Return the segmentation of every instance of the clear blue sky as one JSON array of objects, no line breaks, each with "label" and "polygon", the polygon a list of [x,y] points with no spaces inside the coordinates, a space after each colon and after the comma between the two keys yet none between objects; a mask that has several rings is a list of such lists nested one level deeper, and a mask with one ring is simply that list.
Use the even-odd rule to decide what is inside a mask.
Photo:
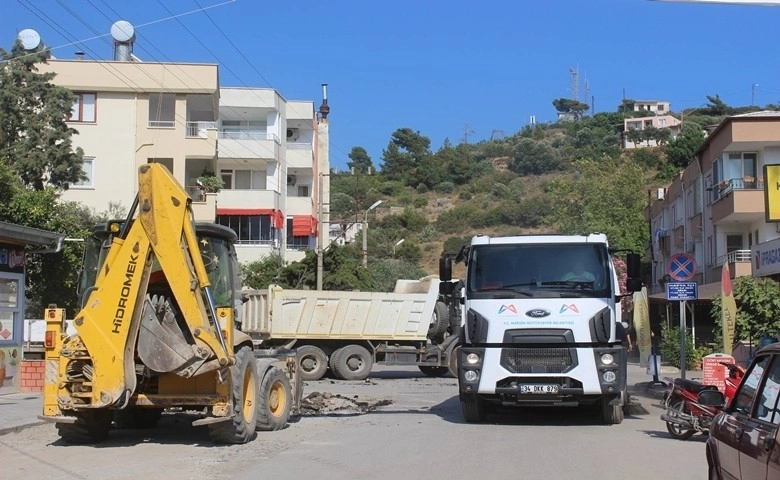
[{"label": "clear blue sky", "polygon": [[[485,0],[481,2],[457,0],[350,0],[277,2],[238,0],[198,13],[141,26],[174,15],[222,3],[227,0],[4,0],[0,16],[0,45],[8,50],[19,30],[33,27],[52,48],[109,32],[111,23],[121,18],[138,27],[134,53],[146,61],[217,62],[222,86],[275,87],[286,99],[309,99],[320,105],[322,83],[329,83],[332,166],[344,169],[352,146],[364,146],[377,167],[393,130],[407,126],[430,138],[435,151],[447,137],[456,145],[464,138],[465,124],[470,128],[469,142],[490,138],[494,131],[517,133],[534,114],[540,123],[556,119],[552,99],[572,96],[570,68],[579,68],[579,100],[595,106],[595,111],[614,111],[623,98],[669,100],[674,111],[702,105],[708,95],[718,94],[731,106],[750,105],[754,83],[756,105],[780,102],[780,7],[669,3],[641,0]],[[111,59],[110,36],[54,49],[55,58],[70,58],[81,49],[91,58]]]}]

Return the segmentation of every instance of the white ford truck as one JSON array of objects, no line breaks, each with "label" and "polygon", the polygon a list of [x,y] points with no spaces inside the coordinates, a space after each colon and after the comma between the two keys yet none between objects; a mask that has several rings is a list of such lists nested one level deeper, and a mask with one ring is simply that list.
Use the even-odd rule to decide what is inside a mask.
[{"label": "white ford truck", "polygon": [[[621,291],[606,236],[602,234],[581,235],[537,235],[501,237],[477,236],[464,246],[453,261],[466,263],[466,278],[461,292],[455,292],[451,281],[453,257],[445,255],[440,262],[441,295],[456,295],[462,304],[462,321],[461,344],[457,358],[459,394],[463,414],[467,422],[483,422],[488,411],[497,406],[568,406],[591,405],[598,409],[605,424],[617,424],[623,421],[623,405],[626,399],[626,351],[616,333],[616,323],[621,321]],[[628,293],[640,289],[639,254],[629,253],[627,257]]]}]

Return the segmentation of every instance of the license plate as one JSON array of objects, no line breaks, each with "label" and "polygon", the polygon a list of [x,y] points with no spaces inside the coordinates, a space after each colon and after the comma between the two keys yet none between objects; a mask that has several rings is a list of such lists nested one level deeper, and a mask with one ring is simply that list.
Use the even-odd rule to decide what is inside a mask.
[{"label": "license plate", "polygon": [[523,394],[557,394],[560,386],[553,384],[535,384],[533,385],[520,385],[519,393]]}]

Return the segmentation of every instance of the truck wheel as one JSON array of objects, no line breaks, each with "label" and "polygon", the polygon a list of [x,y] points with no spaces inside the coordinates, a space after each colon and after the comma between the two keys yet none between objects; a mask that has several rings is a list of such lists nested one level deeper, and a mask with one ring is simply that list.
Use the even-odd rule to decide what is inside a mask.
[{"label": "truck wheel", "polygon": [[423,365],[419,365],[419,370],[427,376],[436,378],[445,376],[449,371],[448,367],[437,366]]},{"label": "truck wheel", "polygon": [[214,442],[239,444],[248,442],[254,434],[257,421],[256,404],[259,388],[259,376],[255,359],[252,350],[248,347],[242,347],[236,354],[236,363],[231,368],[230,374],[231,388],[231,399],[233,416],[230,420],[209,424],[209,430],[210,436]]},{"label": "truck wheel", "polygon": [[485,402],[481,398],[477,397],[475,398],[461,398],[460,402],[464,419],[469,423],[477,423],[482,422],[486,419],[487,413]]},{"label": "truck wheel", "polygon": [[373,363],[372,358],[367,349],[359,345],[351,344],[338,349],[331,355],[333,372],[336,377],[343,380],[363,380],[368,377],[371,371]]},{"label": "truck wheel", "polygon": [[56,426],[60,437],[65,441],[72,444],[85,444],[98,443],[103,441],[108,437],[113,417],[113,411],[106,409],[95,409],[75,412],[71,414],[77,418],[76,423],[57,423]]},{"label": "truck wheel", "polygon": [[623,421],[624,417],[623,409],[621,405],[610,405],[610,399],[605,397],[601,399],[601,414],[603,423],[609,425],[619,424]]},{"label": "truck wheel", "polygon": [[128,407],[124,409],[114,411],[114,421],[117,427],[121,429],[147,429],[154,428],[157,424],[161,417],[164,409],[160,408],[150,408]]},{"label": "truck wheel", "polygon": [[318,380],[324,376],[328,367],[328,357],[322,349],[316,346],[310,345],[305,345],[297,348],[301,379],[305,381]]},{"label": "truck wheel", "polygon": [[430,327],[427,335],[431,338],[438,337],[444,335],[449,327],[450,321],[449,309],[444,303],[440,301],[436,303]]},{"label": "truck wheel", "polygon": [[261,383],[259,395],[257,401],[257,422],[256,429],[259,431],[275,431],[283,429],[287,426],[293,401],[290,381],[288,377],[282,370],[277,367],[272,367],[267,372],[263,378]]}]

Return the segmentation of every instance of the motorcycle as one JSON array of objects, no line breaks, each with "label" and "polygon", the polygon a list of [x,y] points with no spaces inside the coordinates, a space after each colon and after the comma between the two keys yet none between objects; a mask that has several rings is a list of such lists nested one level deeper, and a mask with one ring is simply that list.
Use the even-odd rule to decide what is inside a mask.
[{"label": "motorcycle", "polygon": [[708,433],[712,420],[733,398],[745,372],[744,368],[731,363],[718,362],[728,369],[728,375],[725,379],[725,387],[724,396],[726,401],[726,405],[718,405],[721,396],[712,393],[719,391],[715,385],[705,385],[697,381],[679,378],[666,378],[670,389],[664,393],[663,406],[667,411],[659,417],[666,422],[668,433],[675,439],[686,440],[696,433]]}]

